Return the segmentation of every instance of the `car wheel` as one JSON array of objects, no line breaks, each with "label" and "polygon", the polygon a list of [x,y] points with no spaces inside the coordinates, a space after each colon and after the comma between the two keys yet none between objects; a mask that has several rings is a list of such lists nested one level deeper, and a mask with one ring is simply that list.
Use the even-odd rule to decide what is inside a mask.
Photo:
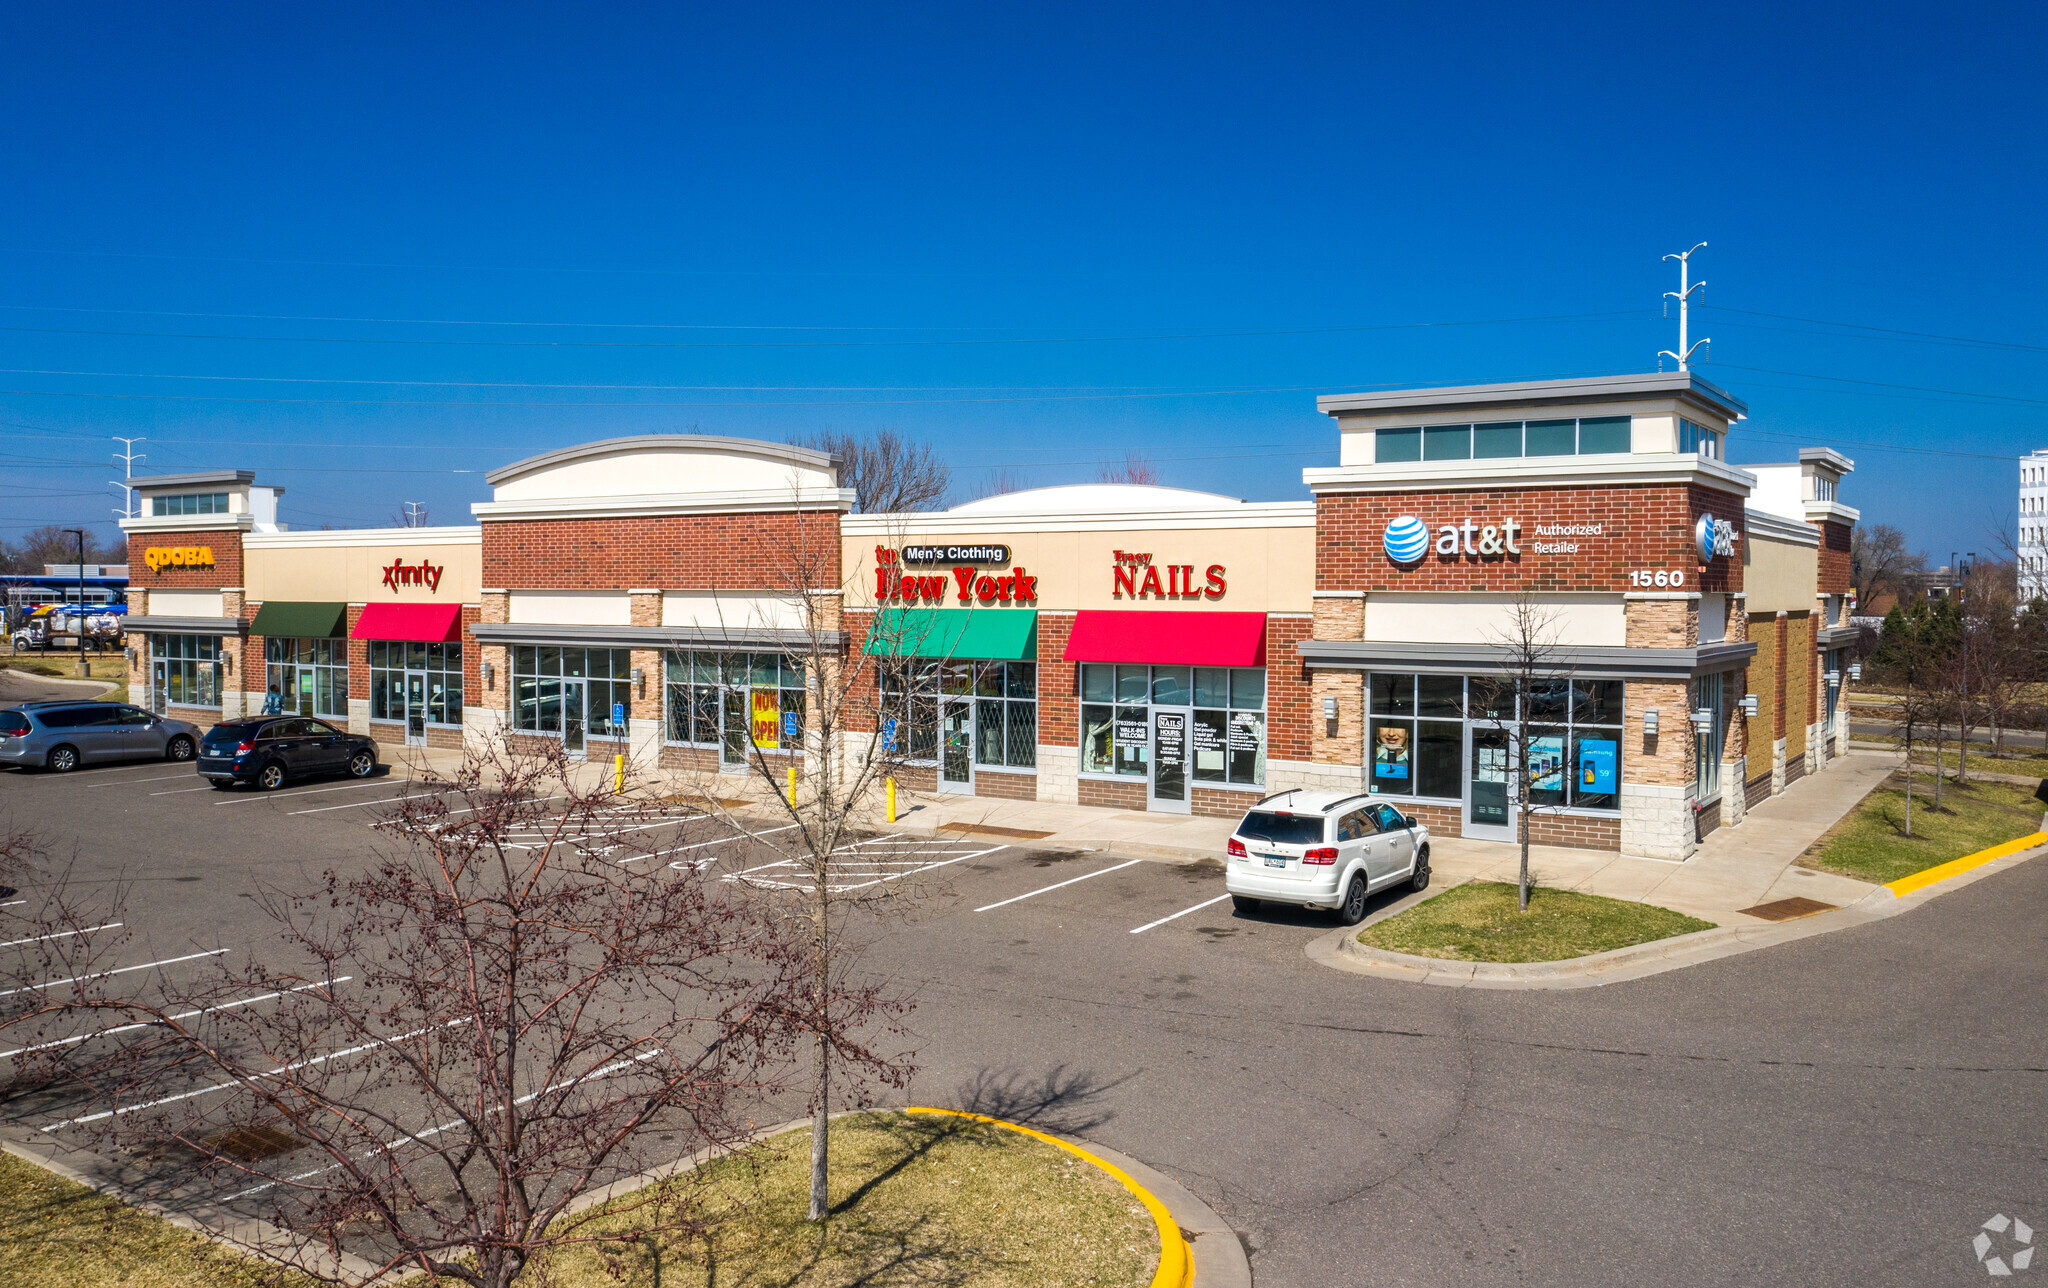
[{"label": "car wheel", "polygon": [[1365,918],[1368,892],[1366,879],[1363,874],[1354,874],[1346,890],[1344,902],[1338,910],[1338,919],[1345,925],[1356,925]]},{"label": "car wheel", "polygon": [[259,787],[265,790],[275,790],[285,783],[285,771],[283,765],[275,761],[265,763],[259,772],[256,780]]},{"label": "car wheel", "polygon": [[1426,843],[1418,852],[1414,872],[1410,882],[1411,891],[1420,892],[1426,889],[1430,883],[1431,876],[1428,847]]},{"label": "car wheel", "polygon": [[51,750],[46,757],[46,767],[53,772],[69,772],[78,767],[79,755],[75,748],[68,745],[59,745]]},{"label": "car wheel", "polygon": [[1260,909],[1263,901],[1255,897],[1240,895],[1232,895],[1234,911],[1241,913],[1254,913]]},{"label": "car wheel", "polygon": [[193,740],[187,736],[180,735],[169,740],[166,747],[166,758],[172,761],[182,762],[191,760],[194,756],[195,748]]},{"label": "car wheel", "polygon": [[371,751],[364,749],[356,752],[348,761],[348,771],[352,777],[362,778],[370,776],[376,768],[376,759]]}]

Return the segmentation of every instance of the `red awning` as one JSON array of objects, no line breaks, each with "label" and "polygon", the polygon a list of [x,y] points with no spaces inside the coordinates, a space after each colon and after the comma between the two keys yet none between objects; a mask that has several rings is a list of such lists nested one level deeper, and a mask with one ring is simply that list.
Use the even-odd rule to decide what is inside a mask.
[{"label": "red awning", "polygon": [[1246,612],[1082,610],[1078,613],[1063,656],[1069,661],[1248,667],[1264,665],[1265,613]]},{"label": "red awning", "polygon": [[355,639],[378,641],[428,642],[451,642],[460,640],[460,605],[450,604],[393,603],[374,603],[366,606],[351,635]]}]

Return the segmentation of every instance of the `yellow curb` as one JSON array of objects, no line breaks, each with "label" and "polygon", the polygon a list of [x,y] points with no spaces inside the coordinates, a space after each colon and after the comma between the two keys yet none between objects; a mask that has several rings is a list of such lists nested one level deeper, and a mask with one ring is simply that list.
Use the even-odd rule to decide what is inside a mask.
[{"label": "yellow curb", "polygon": [[2048,833],[2037,832],[1942,864],[1902,878],[1884,886],[1896,896],[1901,897],[1924,887],[1971,870],[1986,863],[2048,842]]},{"label": "yellow curb", "polygon": [[938,1114],[962,1117],[998,1126],[1047,1142],[1088,1162],[1117,1180],[1145,1206],[1154,1219],[1161,1241],[1161,1259],[1149,1288],[1185,1288],[1193,1283],[1193,1269],[1186,1242],[1177,1223],[1164,1204],[1127,1173],[1104,1159],[1051,1135],[1027,1127],[982,1115],[947,1109],[911,1106],[905,1110],[911,1114]]}]

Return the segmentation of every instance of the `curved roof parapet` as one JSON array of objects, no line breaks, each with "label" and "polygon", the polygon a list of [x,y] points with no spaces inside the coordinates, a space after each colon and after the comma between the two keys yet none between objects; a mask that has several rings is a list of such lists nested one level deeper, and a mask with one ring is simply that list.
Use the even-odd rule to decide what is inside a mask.
[{"label": "curved roof parapet", "polygon": [[1120,513],[1135,511],[1182,511],[1246,505],[1242,498],[1193,490],[1143,484],[1083,484],[1054,486],[999,494],[951,507],[946,514],[1014,514]]},{"label": "curved roof parapet", "polygon": [[840,457],[834,454],[772,441],[720,436],[673,434],[655,434],[621,437],[572,446],[521,460],[486,473],[485,481],[493,487],[539,472],[581,461],[628,454],[671,451],[758,458],[762,461],[830,473],[836,485]]}]

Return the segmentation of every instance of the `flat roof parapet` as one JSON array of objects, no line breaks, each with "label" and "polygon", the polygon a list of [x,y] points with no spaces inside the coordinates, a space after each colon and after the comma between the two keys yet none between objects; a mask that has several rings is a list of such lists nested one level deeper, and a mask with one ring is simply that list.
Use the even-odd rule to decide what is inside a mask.
[{"label": "flat roof parapet", "polygon": [[1565,405],[1607,401],[1627,401],[1659,396],[1690,398],[1730,421],[1746,417],[1748,408],[1741,400],[1690,372],[1676,373],[1649,373],[1460,386],[1369,391],[1317,396],[1317,408],[1324,414],[1458,411],[1493,406]]}]

